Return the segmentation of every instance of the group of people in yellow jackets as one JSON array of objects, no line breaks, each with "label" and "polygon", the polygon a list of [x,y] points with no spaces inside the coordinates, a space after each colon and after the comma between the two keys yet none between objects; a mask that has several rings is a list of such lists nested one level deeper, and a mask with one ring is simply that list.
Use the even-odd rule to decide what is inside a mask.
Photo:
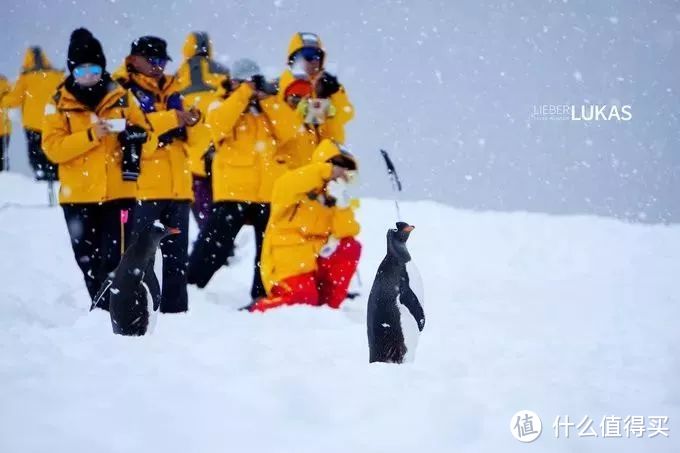
[{"label": "group of people in yellow jackets", "polygon": [[[160,310],[168,314],[188,311],[187,283],[203,288],[234,253],[235,237],[244,225],[254,226],[256,251],[248,311],[263,311],[283,305],[303,304],[339,307],[345,299],[360,257],[359,226],[354,214],[358,201],[350,196],[348,188],[356,178],[357,160],[343,145],[345,124],[355,115],[343,86],[324,67],[326,52],[316,33],[295,33],[287,51],[287,67],[276,83],[265,79],[257,63],[248,59],[237,60],[227,69],[212,59],[212,44],[206,32],[190,33],[184,47],[184,60],[174,76],[164,72],[170,58],[164,39],[146,35],[134,41],[122,67],[110,74],[101,44],[86,28],[73,31],[68,48],[66,77],[51,69],[41,51],[29,50],[35,70],[53,71],[59,80],[49,90],[38,125],[25,120],[24,127],[41,135],[41,148],[50,166],[58,167],[60,198],[75,258],[92,299],[118,263],[126,245],[157,221],[181,231],[161,241],[163,272]],[[29,97],[30,83],[21,81],[26,69],[12,91],[0,81],[1,107],[17,107],[17,99]],[[190,256],[188,252],[189,216],[192,210],[200,230]],[[24,116],[34,115],[24,106]]]}]

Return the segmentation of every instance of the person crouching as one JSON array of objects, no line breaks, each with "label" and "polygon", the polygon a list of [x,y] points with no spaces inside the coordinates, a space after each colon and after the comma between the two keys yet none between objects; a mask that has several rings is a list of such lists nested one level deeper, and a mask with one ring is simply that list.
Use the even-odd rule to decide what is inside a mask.
[{"label": "person crouching", "polygon": [[284,305],[305,304],[316,306],[326,305],[338,309],[347,296],[347,291],[352,277],[356,271],[361,253],[361,245],[355,238],[361,229],[354,215],[355,201],[348,197],[346,184],[352,180],[357,168],[356,160],[343,146],[326,138],[315,150],[310,164],[288,172],[278,179],[273,189],[270,221],[265,234],[262,256],[262,277],[268,296],[258,300],[246,308],[250,311],[263,311]]}]

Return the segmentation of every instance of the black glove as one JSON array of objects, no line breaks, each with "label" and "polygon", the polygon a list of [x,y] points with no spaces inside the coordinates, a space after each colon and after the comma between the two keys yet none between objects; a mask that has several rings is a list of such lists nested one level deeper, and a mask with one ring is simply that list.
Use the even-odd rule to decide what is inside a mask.
[{"label": "black glove", "polygon": [[317,81],[316,86],[316,96],[319,98],[330,98],[331,96],[339,91],[340,87],[337,77],[331,74],[324,72],[321,78]]},{"label": "black glove", "polygon": [[118,134],[118,140],[121,146],[121,150],[123,155],[122,164],[122,176],[124,181],[136,181],[140,173],[140,169],[142,148],[148,137],[147,131],[139,126],[132,125],[126,127],[126,129]]},{"label": "black glove", "polygon": [[204,169],[208,177],[212,177],[212,167],[214,156],[216,151],[214,145],[212,142],[203,157],[204,161]]},{"label": "black glove", "polygon": [[269,95],[276,95],[278,92],[276,85],[266,80],[263,75],[260,74],[252,76],[251,80],[255,87],[256,91],[259,91]]}]

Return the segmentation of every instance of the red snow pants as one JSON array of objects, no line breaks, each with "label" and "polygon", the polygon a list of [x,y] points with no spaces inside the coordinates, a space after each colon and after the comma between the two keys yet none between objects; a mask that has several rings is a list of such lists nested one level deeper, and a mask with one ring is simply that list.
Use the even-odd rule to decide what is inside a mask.
[{"label": "red snow pants", "polygon": [[317,258],[317,271],[289,277],[272,287],[269,297],[260,299],[249,307],[249,311],[265,311],[269,309],[285,305],[305,304],[315,306],[326,305],[338,309],[347,296],[347,291],[352,277],[356,271],[361,253],[361,244],[355,239],[350,237],[341,239],[336,250],[328,258],[321,257]]}]

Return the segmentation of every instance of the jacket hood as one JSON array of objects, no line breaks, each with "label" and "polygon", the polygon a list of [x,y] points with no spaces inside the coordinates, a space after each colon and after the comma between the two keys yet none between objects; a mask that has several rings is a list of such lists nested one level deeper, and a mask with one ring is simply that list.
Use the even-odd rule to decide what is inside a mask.
[{"label": "jacket hood", "polygon": [[358,163],[356,159],[343,145],[339,144],[332,140],[328,139],[323,139],[314,152],[311,160],[316,163],[325,163],[336,157],[341,157],[353,163],[355,168],[358,168]]},{"label": "jacket hood", "polygon": [[305,32],[296,32],[292,37],[289,43],[288,50],[288,62],[290,62],[294,54],[298,51],[304,47],[318,48],[325,54],[325,50],[319,36],[313,33]]},{"label": "jacket hood", "polygon": [[47,70],[52,69],[51,65],[49,61],[41,48],[37,46],[32,46],[34,47],[29,47],[26,51],[22,65],[22,71],[32,71]]},{"label": "jacket hood", "polygon": [[183,55],[185,60],[198,55],[209,57],[207,58],[212,58],[212,43],[207,32],[191,32],[186,39],[183,48]]}]

